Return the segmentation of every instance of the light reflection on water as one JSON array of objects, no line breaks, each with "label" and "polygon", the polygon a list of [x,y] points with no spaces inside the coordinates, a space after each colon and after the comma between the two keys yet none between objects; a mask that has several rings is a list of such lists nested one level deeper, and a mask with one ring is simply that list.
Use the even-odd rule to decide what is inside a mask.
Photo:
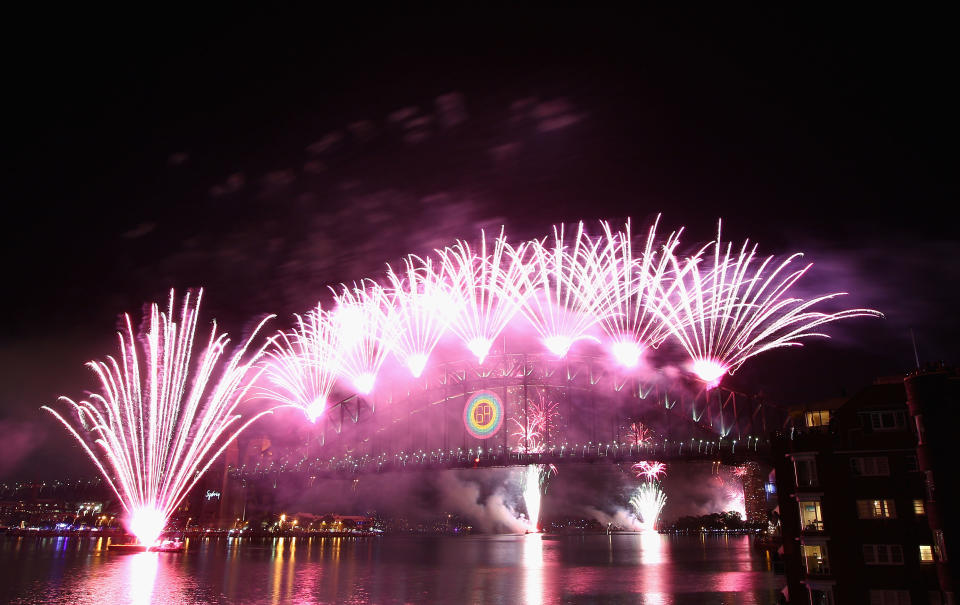
[{"label": "light reflection on water", "polygon": [[683,605],[705,603],[771,604],[784,580],[770,572],[769,558],[749,547],[749,537],[674,537],[645,533],[554,537],[549,535],[444,537],[388,536],[368,539],[306,538],[192,540],[184,553],[157,553],[119,554],[106,550],[103,539],[0,538],[0,602],[35,603],[244,603],[527,603],[538,605],[554,603],[607,601],[651,605]]}]

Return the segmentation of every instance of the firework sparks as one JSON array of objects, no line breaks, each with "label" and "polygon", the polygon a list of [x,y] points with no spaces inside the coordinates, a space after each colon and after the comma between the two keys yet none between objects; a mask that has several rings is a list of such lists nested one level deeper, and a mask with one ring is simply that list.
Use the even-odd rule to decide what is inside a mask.
[{"label": "firework sparks", "polygon": [[585,280],[589,298],[594,301],[594,314],[611,342],[611,354],[621,366],[632,368],[638,365],[645,349],[658,346],[671,332],[666,325],[667,315],[659,310],[662,303],[660,296],[669,273],[674,249],[678,244],[680,232],[671,233],[659,252],[655,246],[659,216],[649,230],[644,249],[639,258],[633,257],[631,227],[629,219],[621,232],[614,232],[608,223],[602,222],[605,244],[583,248],[584,264],[590,277]]},{"label": "firework sparks", "polygon": [[405,259],[405,272],[399,277],[392,268],[388,268],[388,278],[392,285],[390,293],[391,298],[390,325],[393,330],[394,353],[416,378],[421,375],[431,354],[447,327],[449,319],[456,314],[451,312],[453,303],[441,280],[434,271],[431,259],[424,260],[412,255]]},{"label": "firework sparks", "polygon": [[626,432],[626,440],[629,444],[639,446],[645,446],[649,444],[653,436],[653,432],[649,429],[641,422],[637,421],[630,424]]},{"label": "firework sparks", "polygon": [[859,308],[830,313],[811,311],[811,307],[845,294],[841,292],[822,295],[806,301],[788,295],[791,288],[810,268],[812,263],[796,270],[790,265],[803,255],[797,252],[778,264],[772,255],[755,264],[757,246],[745,241],[737,254],[733,253],[732,243],[722,244],[719,222],[712,267],[702,272],[700,265],[703,250],[683,263],[672,257],[675,277],[661,297],[663,301],[659,312],[665,316],[667,326],[690,356],[694,373],[710,387],[717,385],[725,374],[734,372],[751,357],[775,348],[801,345],[800,339],[828,335],[813,331],[821,325],[842,319],[862,316],[883,317],[878,311]]},{"label": "firework sparks", "polygon": [[297,328],[289,332],[280,332],[274,346],[267,354],[269,358],[266,367],[266,376],[276,389],[261,389],[262,395],[283,404],[301,409],[311,422],[315,422],[326,410],[329,396],[336,378],[337,346],[337,333],[326,314],[319,305],[304,317],[296,314]]},{"label": "firework sparks", "polygon": [[634,510],[635,514],[640,521],[644,531],[655,531],[657,521],[667,499],[665,494],[661,489],[658,483],[652,481],[641,484],[630,499],[630,503]]},{"label": "firework sparks", "polygon": [[502,232],[494,241],[492,253],[488,254],[486,235],[482,232],[479,253],[474,252],[468,243],[461,241],[440,251],[443,273],[451,288],[455,312],[451,320],[450,327],[462,340],[478,360],[482,364],[495,340],[522,305],[522,301],[517,299],[517,289],[515,285],[525,278],[527,268],[522,260],[525,243],[516,248],[509,246]]},{"label": "firework sparks", "polygon": [[[226,334],[218,334],[214,322],[206,348],[193,368],[193,347],[202,290],[193,302],[188,293],[178,319],[174,314],[175,294],[171,291],[166,313],[151,305],[147,325],[139,340],[135,338],[129,314],[125,316],[125,330],[119,333],[119,356],[87,363],[100,380],[101,390],[83,402],[61,397],[73,413],[67,417],[47,406],[42,407],[55,416],[79,442],[117,496],[126,511],[126,525],[142,544],[153,545],[171,514],[202,475],[235,437],[255,420],[270,411],[260,412],[241,424],[236,410],[258,372],[252,369],[270,341],[248,356],[247,350],[266,319],[259,324],[253,334],[224,364],[221,359],[229,342]],[[212,383],[213,373],[220,373],[219,382]],[[142,347],[143,359],[138,352],[138,341]]]},{"label": "firework sparks", "polygon": [[377,374],[391,349],[393,331],[390,326],[390,309],[389,300],[383,288],[371,280],[366,280],[362,287],[355,285],[352,289],[343,284],[341,293],[334,295],[338,305],[330,318],[337,332],[337,365],[341,374],[350,379],[358,394],[367,395],[373,391]]},{"label": "firework sparks", "polygon": [[745,466],[738,466],[733,469],[733,475],[738,478],[743,479],[748,473],[748,468]]},{"label": "firework sparks", "polygon": [[559,358],[563,358],[575,342],[584,339],[596,339],[585,333],[597,321],[594,302],[587,287],[588,272],[582,261],[590,256],[585,252],[593,246],[585,233],[580,222],[570,250],[565,244],[564,226],[555,227],[552,245],[548,246],[540,241],[531,241],[527,248],[531,254],[529,264],[531,270],[523,272],[524,279],[518,284],[517,298],[523,301],[522,311],[541,337],[542,342],[552,354]]},{"label": "firework sparks", "polygon": [[650,481],[658,481],[666,472],[666,464],[658,461],[642,461],[635,464],[631,467],[637,478],[644,478]]},{"label": "firework sparks", "polygon": [[[511,420],[518,426],[515,435],[528,453],[544,453],[547,449],[547,442],[551,429],[555,429],[555,421],[559,417],[558,404],[544,399],[541,395],[537,401],[532,400],[528,402],[526,424],[516,417]],[[521,480],[521,489],[531,525],[531,531],[539,531],[539,514],[542,496],[546,491],[550,476],[557,473],[556,465],[532,464],[527,466]]]}]

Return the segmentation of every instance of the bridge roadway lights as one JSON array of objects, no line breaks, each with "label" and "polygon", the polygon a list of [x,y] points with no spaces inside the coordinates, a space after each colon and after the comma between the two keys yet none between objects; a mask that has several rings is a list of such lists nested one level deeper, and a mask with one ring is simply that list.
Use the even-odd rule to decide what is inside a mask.
[{"label": "bridge roadway lights", "polygon": [[331,466],[304,469],[297,465],[295,469],[232,469],[231,476],[238,479],[253,480],[260,478],[273,480],[284,478],[295,482],[311,477],[319,479],[335,479],[370,474],[436,471],[456,469],[520,467],[535,464],[566,465],[630,464],[645,460],[655,460],[664,462],[693,461],[712,462],[725,465],[736,466],[748,461],[767,459],[765,455],[756,450],[718,447],[719,452],[697,451],[691,447],[681,453],[676,450],[665,452],[656,448],[652,451],[634,452],[618,447],[612,447],[614,454],[609,454],[610,446],[605,446],[588,452],[579,448],[575,450],[537,453],[511,452],[505,453],[488,451],[480,455],[465,456],[462,451],[457,455],[440,460],[425,453],[421,456],[406,454],[360,461],[351,459],[338,464],[334,459],[330,461]]}]

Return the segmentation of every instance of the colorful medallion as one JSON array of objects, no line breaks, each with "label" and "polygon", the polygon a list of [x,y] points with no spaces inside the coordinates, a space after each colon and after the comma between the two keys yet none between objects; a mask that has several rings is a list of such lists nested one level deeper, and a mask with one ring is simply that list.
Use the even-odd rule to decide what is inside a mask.
[{"label": "colorful medallion", "polygon": [[483,439],[489,438],[500,429],[503,418],[503,408],[500,400],[495,393],[484,391],[474,394],[468,401],[464,410],[464,423],[469,433],[476,438]]}]

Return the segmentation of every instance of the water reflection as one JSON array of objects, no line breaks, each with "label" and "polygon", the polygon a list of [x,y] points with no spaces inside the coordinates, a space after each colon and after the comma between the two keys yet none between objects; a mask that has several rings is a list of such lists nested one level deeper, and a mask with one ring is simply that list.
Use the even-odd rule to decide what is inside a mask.
[{"label": "water reflection", "polygon": [[522,564],[525,570],[524,587],[525,600],[528,605],[542,605],[544,601],[543,535],[535,533],[525,535],[522,550]]},{"label": "water reflection", "polygon": [[181,554],[160,553],[120,554],[104,549],[104,541],[71,539],[66,547],[55,539],[0,539],[0,601],[29,605],[44,603],[257,603],[434,603],[485,602],[547,604],[566,602],[639,602],[648,605],[683,605],[702,602],[752,604],[773,602],[784,581],[765,569],[770,565],[762,553],[752,550],[747,537],[723,539],[660,536],[654,533],[637,534],[554,536],[549,535],[441,537],[419,536],[387,536],[375,539],[331,538],[194,540],[189,550]]},{"label": "water reflection", "polygon": [[147,605],[151,603],[158,570],[160,553],[143,552],[128,556],[127,574],[126,583],[130,597],[129,602],[134,605]]}]

